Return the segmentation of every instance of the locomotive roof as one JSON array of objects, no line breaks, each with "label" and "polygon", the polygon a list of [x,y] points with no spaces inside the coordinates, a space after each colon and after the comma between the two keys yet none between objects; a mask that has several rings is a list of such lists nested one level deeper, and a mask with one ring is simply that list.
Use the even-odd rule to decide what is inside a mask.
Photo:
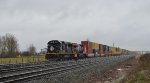
[{"label": "locomotive roof", "polygon": [[50,43],[54,43],[54,42],[62,44],[62,43],[67,44],[73,44],[70,42],[63,41],[57,40],[52,40],[47,43],[49,44]]}]

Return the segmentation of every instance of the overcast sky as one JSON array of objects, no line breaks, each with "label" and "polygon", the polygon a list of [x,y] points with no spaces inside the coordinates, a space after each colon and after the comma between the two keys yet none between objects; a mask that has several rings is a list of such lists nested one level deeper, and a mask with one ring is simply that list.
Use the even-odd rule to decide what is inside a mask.
[{"label": "overcast sky", "polygon": [[47,42],[54,39],[63,40],[67,41],[80,43],[80,41],[88,39],[100,43],[110,45],[114,44],[122,48],[133,50],[150,50],[150,37],[149,39],[150,33],[150,0],[0,0],[0,35],[3,35],[7,33],[11,33],[15,35],[18,40],[20,50],[26,50],[30,44],[34,44],[38,51],[43,48],[47,48]]}]

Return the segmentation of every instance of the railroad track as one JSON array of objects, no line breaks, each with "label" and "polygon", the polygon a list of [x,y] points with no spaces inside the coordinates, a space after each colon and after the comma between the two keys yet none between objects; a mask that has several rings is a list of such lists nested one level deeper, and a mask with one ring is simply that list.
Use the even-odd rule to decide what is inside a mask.
[{"label": "railroad track", "polygon": [[[76,61],[78,62],[72,61],[66,61],[54,64],[48,64],[47,62],[45,63],[40,64],[40,65],[37,63],[35,63],[39,65],[30,66],[26,66],[22,67],[12,68],[5,69],[0,73],[7,73],[7,75],[1,76],[0,79],[0,83],[4,83],[19,82],[19,83],[22,82],[38,78],[42,76],[50,75],[51,76],[64,73],[66,72],[80,69],[84,69],[86,67],[91,67],[95,65],[99,64],[103,65],[103,63],[111,64],[115,64],[120,62],[124,60],[127,60],[123,58],[127,56],[115,56],[113,57],[103,57],[95,58],[83,59]],[[18,72],[18,71],[22,71],[23,72]],[[118,60],[115,59],[118,58]],[[130,57],[132,57],[131,55]],[[31,65],[30,63],[29,65]]]},{"label": "railroad track", "polygon": [[91,62],[93,61],[89,62],[77,64],[74,64],[70,65],[72,64],[69,65],[52,68],[49,68],[41,70],[27,72],[16,74],[6,76],[2,77],[0,77],[0,82],[5,83],[15,82],[19,82],[26,81],[30,79],[37,78],[38,76],[38,78],[42,76],[49,75],[59,74],[62,73],[67,72],[71,70],[85,68],[83,67],[88,67],[92,65],[96,65],[94,64],[100,62],[98,61]]},{"label": "railroad track", "polygon": [[[29,70],[38,69],[42,68],[53,67],[61,65],[71,64],[75,62],[76,61],[69,61],[57,62],[53,62],[47,61],[47,62],[32,64],[34,63],[29,64],[31,63],[27,64],[23,65],[25,64],[19,65],[19,68],[18,66],[14,64],[9,66],[10,65],[2,65],[5,67],[0,68],[0,73],[2,77],[4,74],[10,73],[14,73],[15,71],[15,73],[20,71]],[[86,59],[78,60],[79,63],[86,61],[92,60],[92,58],[88,58],[90,59]]]},{"label": "railroad track", "polygon": [[[49,68],[53,68],[58,66],[72,64],[76,62],[74,61],[69,61],[57,62],[53,62],[53,63],[46,61],[48,62],[41,64],[40,62],[40,65],[38,64],[39,65],[35,64],[35,65],[32,63],[34,65],[30,66],[22,66],[16,67],[16,64],[15,67],[1,68],[0,71],[0,77],[6,77],[10,75],[11,74],[12,75],[18,73],[22,73],[32,71],[34,70],[35,71],[44,69]],[[88,59],[83,59],[78,61],[78,63],[81,63],[92,60],[95,58],[91,59],[92,58]]]},{"label": "railroad track", "polygon": [[9,68],[22,67],[26,66],[39,65],[45,63],[49,63],[49,61],[43,61],[41,62],[36,62],[24,63],[11,64],[2,64],[1,63],[0,68],[5,69],[7,68],[8,70]]},{"label": "railroad track", "polygon": [[[18,66],[18,64],[13,64],[9,65],[11,64],[4,65],[0,65],[0,74],[13,72],[18,71],[23,71],[24,69],[29,70],[33,68],[35,69],[40,68],[46,67],[49,66],[55,66],[64,64],[67,62],[56,62],[46,61],[44,62],[38,62],[34,64],[32,63],[22,63],[21,65],[21,62]],[[70,63],[73,61],[69,61],[66,63]]]}]

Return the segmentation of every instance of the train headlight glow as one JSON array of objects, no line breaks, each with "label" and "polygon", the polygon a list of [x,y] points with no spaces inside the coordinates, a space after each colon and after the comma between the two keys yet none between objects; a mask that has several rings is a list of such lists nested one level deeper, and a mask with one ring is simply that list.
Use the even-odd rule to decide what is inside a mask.
[{"label": "train headlight glow", "polygon": [[54,49],[54,47],[52,45],[50,48],[50,51],[53,51]]}]

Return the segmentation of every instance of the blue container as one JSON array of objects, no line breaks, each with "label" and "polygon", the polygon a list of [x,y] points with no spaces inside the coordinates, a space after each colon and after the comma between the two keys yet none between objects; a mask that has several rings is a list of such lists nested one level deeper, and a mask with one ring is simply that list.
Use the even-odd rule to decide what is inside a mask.
[{"label": "blue container", "polygon": [[107,52],[109,52],[110,47],[108,45],[107,48]]},{"label": "blue container", "polygon": [[109,46],[105,45],[103,45],[103,52],[106,52],[104,53],[109,52]]},{"label": "blue container", "polygon": [[107,48],[107,46],[105,45],[103,45],[103,52],[105,52]]}]

